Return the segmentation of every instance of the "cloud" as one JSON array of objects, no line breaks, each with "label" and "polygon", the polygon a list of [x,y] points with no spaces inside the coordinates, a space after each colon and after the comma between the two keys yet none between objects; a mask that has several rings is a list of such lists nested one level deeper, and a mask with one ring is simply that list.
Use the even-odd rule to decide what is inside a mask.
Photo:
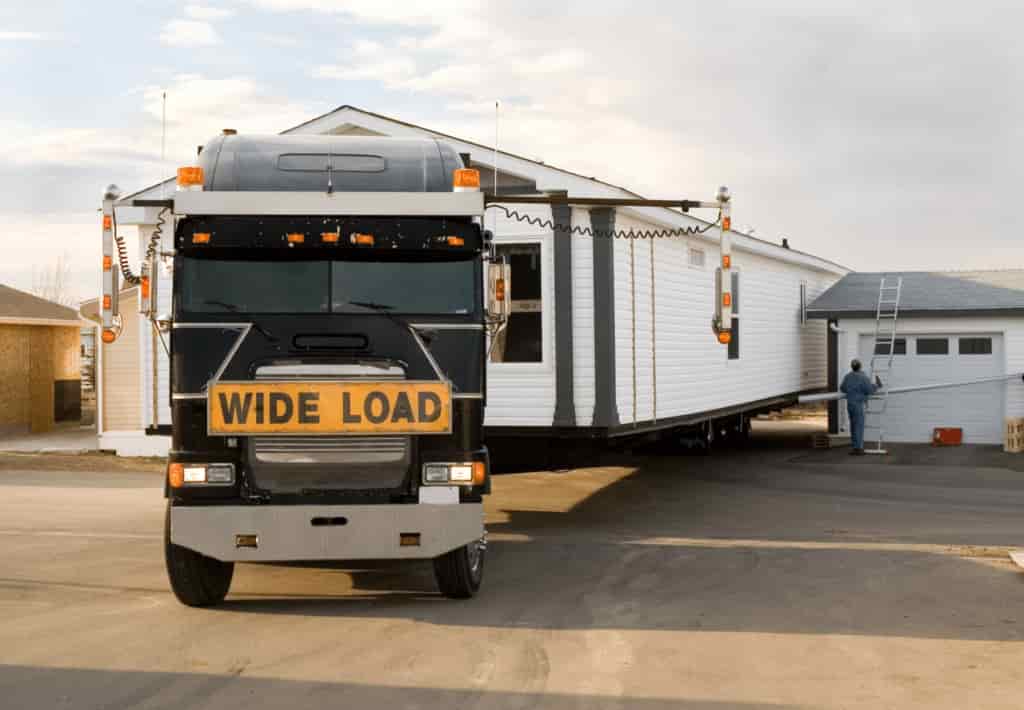
[{"label": "cloud", "polygon": [[244,133],[277,133],[285,127],[303,122],[324,107],[295,102],[281,96],[252,78],[242,76],[214,78],[193,74],[178,74],[162,85],[145,85],[132,95],[141,97],[138,112],[130,121],[131,128],[123,129],[72,127],[43,130],[27,121],[0,119],[0,166],[71,166],[85,168],[100,165],[112,178],[131,165],[133,175],[140,169],[157,178],[167,167],[160,159],[163,93],[167,94],[167,120],[166,153],[168,163],[174,165],[191,160],[197,147],[224,128],[235,128]]},{"label": "cloud", "polygon": [[211,24],[203,21],[193,20],[174,19],[167,22],[160,36],[160,41],[166,45],[180,47],[195,47],[216,45],[221,43],[221,38]]},{"label": "cloud", "polygon": [[248,0],[251,5],[261,9],[282,12],[306,12],[311,11],[346,15],[365,23],[410,26],[463,22],[480,9],[480,2],[471,0],[433,0],[429,2],[411,2],[407,0]]},{"label": "cloud", "polygon": [[52,35],[44,33],[28,31],[0,31],[0,41],[39,41],[52,39]]},{"label": "cloud", "polygon": [[195,20],[208,21],[214,21],[226,18],[233,15],[234,11],[229,9],[213,7],[197,4],[189,4],[184,8],[184,12],[187,17]]}]

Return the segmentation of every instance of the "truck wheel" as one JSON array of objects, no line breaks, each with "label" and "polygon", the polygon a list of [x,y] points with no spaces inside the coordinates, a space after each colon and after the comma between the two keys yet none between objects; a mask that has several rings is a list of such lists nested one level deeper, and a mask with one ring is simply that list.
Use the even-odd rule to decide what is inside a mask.
[{"label": "truck wheel", "polygon": [[435,578],[441,593],[450,598],[464,599],[473,597],[479,589],[482,579],[486,546],[486,542],[481,539],[451,551],[434,559]]},{"label": "truck wheel", "polygon": [[171,506],[168,502],[165,520],[164,536],[166,568],[173,593],[180,602],[188,606],[201,607],[216,605],[224,600],[231,584],[234,568],[234,563],[220,561],[203,555],[187,548],[172,544],[170,536],[170,520]]}]

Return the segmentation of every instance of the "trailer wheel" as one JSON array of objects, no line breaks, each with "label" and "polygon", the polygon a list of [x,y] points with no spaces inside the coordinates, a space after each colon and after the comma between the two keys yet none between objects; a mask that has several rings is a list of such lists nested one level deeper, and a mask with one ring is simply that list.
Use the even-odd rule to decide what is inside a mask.
[{"label": "trailer wheel", "polygon": [[433,559],[435,578],[439,589],[446,597],[458,599],[472,598],[479,589],[482,580],[486,547],[486,540],[482,538]]},{"label": "trailer wheel", "polygon": [[213,606],[223,601],[227,594],[233,577],[234,563],[222,562],[171,542],[170,531],[171,503],[168,503],[165,519],[164,535],[166,567],[171,588],[177,599],[183,604],[194,607]]}]

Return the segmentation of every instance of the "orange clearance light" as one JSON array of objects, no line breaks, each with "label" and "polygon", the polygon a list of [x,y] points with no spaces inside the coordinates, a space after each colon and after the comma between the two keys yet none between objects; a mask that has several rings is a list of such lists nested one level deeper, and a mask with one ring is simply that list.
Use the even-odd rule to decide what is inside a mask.
[{"label": "orange clearance light", "polygon": [[338,243],[340,239],[340,236],[338,232],[325,232],[321,234],[322,242],[327,243]]},{"label": "orange clearance light", "polygon": [[369,234],[353,233],[350,236],[350,240],[352,244],[360,246],[373,246],[375,242],[374,236]]},{"label": "orange clearance light", "polygon": [[495,299],[500,302],[504,302],[506,293],[505,283],[504,279],[498,278],[495,283]]},{"label": "orange clearance light", "polygon": [[472,481],[473,485],[481,485],[485,482],[486,474],[486,468],[485,463],[481,461],[477,461],[472,463]]},{"label": "orange clearance light", "polygon": [[103,295],[102,306],[104,310],[110,310],[112,302],[110,295]]},{"label": "orange clearance light", "polygon": [[211,233],[194,233],[192,239],[192,244],[206,244],[210,243],[211,237]]},{"label": "orange clearance light", "polygon": [[167,472],[169,485],[173,488],[181,488],[184,484],[184,465],[180,463],[169,463]]},{"label": "orange clearance light", "polygon": [[731,228],[731,217],[725,216],[722,220],[722,229],[725,231],[729,231]]},{"label": "orange clearance light", "polygon": [[140,279],[140,285],[141,297],[144,299],[148,299],[150,296],[150,278],[147,276],[142,276]]},{"label": "orange clearance light", "polygon": [[112,225],[112,217],[109,215],[103,215],[103,230],[107,230],[111,229]]},{"label": "orange clearance light", "polygon": [[177,185],[181,188],[201,187],[204,182],[204,173],[203,168],[197,166],[179,167],[177,173]]},{"label": "orange clearance light", "polygon": [[480,186],[480,176],[479,171],[475,169],[462,168],[454,170],[453,177],[453,186],[456,191],[462,190],[464,191],[475,190],[479,190]]},{"label": "orange clearance light", "polygon": [[116,335],[114,331],[110,329],[104,329],[101,336],[102,342],[108,344],[113,343],[116,339]]},{"label": "orange clearance light", "polygon": [[726,330],[718,332],[718,339],[719,343],[728,345],[731,341],[731,332]]},{"label": "orange clearance light", "polygon": [[102,265],[103,271],[110,271],[112,267],[112,256],[104,256],[102,261]]},{"label": "orange clearance light", "polygon": [[732,305],[731,293],[725,292],[722,296],[722,301],[724,306],[728,307]]},{"label": "orange clearance light", "polygon": [[289,244],[299,244],[304,243],[305,239],[305,235],[300,233],[290,233],[286,235],[286,239]]},{"label": "orange clearance light", "polygon": [[456,236],[448,236],[446,240],[449,246],[462,246],[465,244],[465,240],[463,238]]},{"label": "orange clearance light", "polygon": [[731,269],[731,255],[722,255],[722,268],[727,269]]}]

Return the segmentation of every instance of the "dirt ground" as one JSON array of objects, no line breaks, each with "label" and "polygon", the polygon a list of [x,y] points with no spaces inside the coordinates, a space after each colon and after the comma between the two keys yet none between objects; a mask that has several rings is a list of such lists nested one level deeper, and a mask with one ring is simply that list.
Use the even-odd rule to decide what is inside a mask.
[{"label": "dirt ground", "polygon": [[562,472],[538,471],[499,476],[486,506],[490,541],[484,587],[476,599],[457,603],[437,596],[428,565],[240,565],[227,603],[210,611],[182,608],[168,591],[162,560],[162,464],[101,457],[0,457],[0,689],[3,708],[52,708],[642,708],[1020,708],[1024,675],[1024,575],[1007,560],[1006,551],[1024,543],[1024,478],[1013,457],[985,449],[903,451],[889,460],[807,449],[808,426],[786,421],[759,424],[752,448],[700,456],[664,452],[612,457],[599,466]]}]

